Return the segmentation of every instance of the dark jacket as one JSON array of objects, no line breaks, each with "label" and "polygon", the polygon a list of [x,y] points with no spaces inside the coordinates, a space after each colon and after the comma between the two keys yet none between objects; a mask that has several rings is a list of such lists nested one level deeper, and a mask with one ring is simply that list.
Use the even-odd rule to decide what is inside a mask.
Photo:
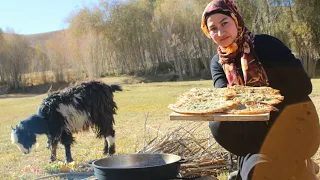
[{"label": "dark jacket", "polygon": [[[310,79],[304,70],[301,63],[299,59],[295,58],[290,49],[284,45],[281,41],[274,37],[269,35],[260,34],[254,36],[253,43],[254,51],[258,59],[262,63],[268,77],[269,81],[270,87],[280,90],[280,94],[284,96],[284,100],[282,104],[277,105],[281,112],[285,105],[306,101],[310,101],[310,98],[308,96],[312,91],[312,85]],[[224,72],[222,66],[219,62],[219,56],[215,55],[211,62],[211,71],[213,82],[214,87],[217,88],[226,87],[228,83]],[[273,112],[271,114],[271,121],[275,119],[279,113]],[[238,70],[241,75],[242,73],[241,67]],[[241,55],[237,56],[240,60]]]},{"label": "dark jacket", "polygon": [[[269,80],[269,83],[271,87],[279,90],[284,97],[284,101],[276,106],[279,110],[270,113],[270,120],[266,122],[260,122],[252,121],[244,122],[222,121],[211,121],[209,125],[213,136],[220,145],[229,151],[239,156],[245,156],[249,153],[258,153],[262,149],[270,152],[262,152],[270,155],[274,149],[281,150],[282,153],[292,152],[296,158],[299,153],[301,158],[311,157],[316,151],[319,145],[319,120],[314,106],[308,95],[312,92],[312,85],[310,79],[304,70],[301,63],[281,41],[274,37],[260,34],[255,36],[253,41],[254,51],[257,57],[263,65]],[[211,70],[214,88],[219,88],[226,87],[228,83],[224,72],[222,66],[219,62],[219,56],[215,55],[211,62]],[[305,151],[301,152],[292,151],[298,149],[302,149],[300,147]],[[262,145],[267,146],[273,148],[262,148]],[[240,60],[235,62],[240,62],[241,54],[237,57]],[[239,73],[242,74],[241,68],[238,68]],[[273,143],[281,143],[276,145]]]}]

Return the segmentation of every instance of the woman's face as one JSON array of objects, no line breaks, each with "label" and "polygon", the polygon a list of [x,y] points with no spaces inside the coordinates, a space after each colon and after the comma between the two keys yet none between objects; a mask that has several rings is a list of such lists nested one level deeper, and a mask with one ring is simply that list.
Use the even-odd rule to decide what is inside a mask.
[{"label": "woman's face", "polygon": [[228,16],[223,14],[218,13],[212,15],[208,17],[207,22],[207,26],[211,37],[215,43],[222,47],[226,47],[230,45],[236,40],[238,31],[236,25],[234,21],[231,17]]}]

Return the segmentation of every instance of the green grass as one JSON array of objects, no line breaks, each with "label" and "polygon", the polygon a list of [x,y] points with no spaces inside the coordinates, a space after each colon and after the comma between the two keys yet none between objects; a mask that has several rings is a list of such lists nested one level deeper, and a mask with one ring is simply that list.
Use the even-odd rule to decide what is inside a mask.
[{"label": "green grass", "polygon": [[320,79],[312,79],[313,89],[312,95],[320,95]]},{"label": "green grass", "polygon": [[[130,153],[134,153],[143,147],[144,127],[146,120],[148,125],[157,128],[164,132],[169,128],[179,124],[181,122],[170,122],[168,118],[170,111],[167,107],[169,103],[174,103],[178,95],[188,90],[193,87],[211,87],[211,81],[184,81],[186,82],[156,83],[122,84],[124,91],[115,93],[115,100],[118,106],[118,110],[115,116],[116,126],[115,124],[116,136],[116,149],[118,154]],[[11,95],[0,96],[0,126],[1,130],[0,139],[0,179],[6,179],[27,178],[31,176],[43,176],[47,174],[44,167],[48,167],[49,157],[49,151],[45,148],[46,142],[46,138],[44,135],[39,137],[37,140],[40,144],[38,149],[33,148],[31,153],[26,156],[21,153],[16,146],[11,144],[10,136],[11,130],[10,125],[15,126],[21,120],[36,112],[38,105],[45,96],[45,94],[39,95],[28,95],[17,94]],[[82,132],[75,135],[77,142],[72,148],[73,158],[80,163],[86,164],[89,160],[103,157],[102,153],[103,143],[102,139],[96,139],[92,132]],[[29,174],[22,171],[28,165],[40,169],[39,174]],[[59,160],[64,161],[64,148],[60,145],[57,154]],[[109,83],[123,82],[124,78],[119,78],[118,81],[114,78],[104,78],[103,81]]]},{"label": "green grass", "polygon": [[[116,144],[117,154],[136,153],[143,145],[145,121],[150,126],[156,128],[160,128],[160,131],[165,132],[170,128],[188,122],[170,121],[168,118],[170,111],[167,107],[169,103],[174,103],[178,95],[194,87],[212,87],[212,81],[192,81],[174,82],[152,83],[123,84],[124,78],[103,78],[102,80],[107,83],[111,82],[115,83],[119,81],[124,90],[123,92],[116,92],[114,98],[119,108],[115,116]],[[12,95],[0,96],[0,127],[1,131],[0,136],[0,179],[31,179],[43,176],[48,175],[49,159],[49,151],[45,148],[46,144],[46,136],[41,136],[37,139],[40,144],[39,149],[33,148],[31,153],[26,156],[21,153],[16,146],[11,144],[10,134],[11,130],[10,125],[14,126],[21,120],[36,112],[38,105],[45,96],[45,94],[39,95],[30,95],[16,94]],[[74,159],[81,164],[84,165],[90,160],[103,157],[102,152],[104,142],[100,139],[96,139],[92,132],[81,132],[75,135],[77,143],[73,145],[72,150]],[[28,165],[40,169],[39,173],[24,172],[23,169]],[[316,78],[313,82],[315,94],[320,93],[320,80]],[[64,161],[64,148],[60,145],[57,154],[59,160]],[[226,175],[222,173],[220,180],[225,179]],[[76,172],[82,169],[75,169]]]}]

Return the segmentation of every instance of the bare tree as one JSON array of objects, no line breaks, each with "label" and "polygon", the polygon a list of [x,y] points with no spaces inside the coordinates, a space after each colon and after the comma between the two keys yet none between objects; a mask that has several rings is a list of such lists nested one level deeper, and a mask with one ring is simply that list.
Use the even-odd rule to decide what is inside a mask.
[{"label": "bare tree", "polygon": [[1,65],[2,63],[3,71],[5,76],[3,77],[10,88],[15,89],[17,89],[21,87],[21,74],[27,72],[28,68],[27,63],[28,65],[27,59],[28,61],[29,53],[30,49],[27,42],[23,37],[12,32],[11,31],[9,35],[8,32],[4,37],[4,46],[2,54],[2,60]]}]

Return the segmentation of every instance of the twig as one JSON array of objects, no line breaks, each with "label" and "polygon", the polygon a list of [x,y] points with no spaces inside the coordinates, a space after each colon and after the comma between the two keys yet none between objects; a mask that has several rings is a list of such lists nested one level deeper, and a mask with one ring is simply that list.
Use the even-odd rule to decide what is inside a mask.
[{"label": "twig", "polygon": [[[153,143],[157,138],[156,136],[155,138],[150,141],[145,147],[146,147]],[[136,153],[138,153],[145,152],[145,148],[143,148]]]},{"label": "twig", "polygon": [[166,135],[158,129],[161,127],[159,125],[159,128],[157,129],[154,128],[148,125],[146,125],[146,127],[156,131],[158,131],[156,132],[161,134],[162,135]]},{"label": "twig", "polygon": [[146,139],[146,132],[147,122],[149,114],[149,112],[147,112],[147,114],[145,116],[144,131],[144,140],[143,144],[144,142],[143,146],[145,147]]},{"label": "twig", "polygon": [[[206,131],[202,128],[203,123],[190,123],[188,124],[183,124],[177,128],[168,130],[166,134],[163,133],[158,130],[157,129],[158,135],[154,138],[148,143],[143,147],[143,151],[139,151],[138,153],[144,152],[145,153],[170,153],[178,155],[185,159],[188,163],[181,164],[180,174],[184,177],[190,177],[206,175],[215,175],[219,172],[226,171],[227,161],[227,151],[226,151],[215,143],[209,145],[207,144],[210,137],[205,134]],[[152,130],[156,130],[156,129],[145,124],[145,128],[146,127]],[[162,137],[157,136],[162,134]]]},{"label": "twig", "polygon": [[54,177],[68,176],[71,175],[94,175],[94,173],[92,172],[79,172],[75,173],[61,173],[47,176],[43,177],[37,178],[34,180],[39,180],[46,179]]}]

